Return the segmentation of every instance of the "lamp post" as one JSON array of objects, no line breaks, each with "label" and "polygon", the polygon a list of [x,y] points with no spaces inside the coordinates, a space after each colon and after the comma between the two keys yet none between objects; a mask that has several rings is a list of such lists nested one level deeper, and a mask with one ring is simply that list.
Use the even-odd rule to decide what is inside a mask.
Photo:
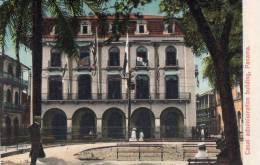
[{"label": "lamp post", "polygon": [[134,87],[135,84],[131,83],[131,78],[133,77],[132,72],[134,71],[130,70],[129,69],[129,73],[127,73],[126,77],[123,77],[123,79],[126,79],[127,83],[127,94],[128,110],[128,131],[127,129],[128,133],[128,138],[130,138],[131,134],[131,91]]}]

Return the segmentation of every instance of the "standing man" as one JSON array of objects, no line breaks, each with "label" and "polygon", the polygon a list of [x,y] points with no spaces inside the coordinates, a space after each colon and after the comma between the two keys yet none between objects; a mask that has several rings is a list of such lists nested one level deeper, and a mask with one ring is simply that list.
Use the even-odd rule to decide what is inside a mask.
[{"label": "standing man", "polygon": [[31,159],[31,164],[29,165],[36,165],[37,158],[39,157],[39,153],[41,145],[40,139],[41,140],[40,130],[40,126],[37,122],[33,122],[33,123],[29,128],[30,137],[31,143],[31,149],[30,153]]}]

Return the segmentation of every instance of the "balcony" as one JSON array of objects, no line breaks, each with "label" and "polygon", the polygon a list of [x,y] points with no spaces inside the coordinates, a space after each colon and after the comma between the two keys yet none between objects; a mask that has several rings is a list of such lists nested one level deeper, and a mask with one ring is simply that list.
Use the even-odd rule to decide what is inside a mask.
[{"label": "balcony", "polygon": [[177,70],[181,67],[179,67],[179,63],[177,59],[176,62],[176,64],[165,64],[167,65],[163,68],[166,70]]},{"label": "balcony", "polygon": [[[79,97],[78,93],[67,94],[67,93],[62,95],[64,96],[60,97],[57,97],[57,99],[49,97],[48,93],[42,93],[42,100],[44,103],[55,102],[63,103],[64,102],[74,102],[78,103],[83,102],[90,102],[88,103],[97,102],[127,102],[128,98],[128,94],[126,93],[121,93],[117,95],[112,96],[114,95],[107,93],[103,93],[97,94],[99,93],[93,93],[89,95],[88,96],[87,94],[85,98],[81,97],[83,96]],[[131,99],[133,103],[138,102],[161,102],[165,103],[174,102],[187,102],[189,103],[191,99],[191,93],[187,92],[180,92],[176,97],[172,98],[166,98],[166,93],[149,93],[151,94],[146,96],[148,97],[139,97],[137,98],[135,93],[131,93]]]},{"label": "balcony", "polygon": [[[26,110],[27,106],[25,105],[19,104],[7,103],[3,103],[4,111],[9,112],[24,112]],[[2,104],[1,102],[0,104]]]},{"label": "balcony", "polygon": [[51,61],[48,61],[48,68],[46,68],[50,71],[61,71],[65,69],[63,68],[62,67],[61,63],[59,64],[60,63],[56,64],[52,64]]},{"label": "balcony", "polygon": [[6,72],[0,72],[0,81],[7,84],[11,84],[15,86],[22,87],[20,88],[24,89],[28,88],[28,81],[24,80],[23,80],[20,78],[10,74]]}]

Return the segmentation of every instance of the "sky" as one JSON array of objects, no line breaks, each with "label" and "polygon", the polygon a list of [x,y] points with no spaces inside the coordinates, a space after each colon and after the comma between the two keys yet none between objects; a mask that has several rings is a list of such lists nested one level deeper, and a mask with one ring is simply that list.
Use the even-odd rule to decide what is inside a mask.
[{"label": "sky", "polygon": [[[203,68],[202,67],[203,62],[203,58],[205,55],[200,56],[202,57],[196,57],[195,62],[198,66],[199,74],[199,87],[196,88],[196,93],[202,93],[206,91],[210,90],[207,79],[203,79],[202,76],[202,72]],[[144,6],[145,7],[141,7],[136,11],[138,11],[145,15],[164,15],[160,12],[159,8],[160,0],[153,0],[152,3],[149,4]],[[20,49],[20,58],[21,62],[31,68],[32,64],[31,55],[31,51],[22,46]],[[6,51],[5,54],[6,54],[14,58],[15,58],[15,51],[14,47],[10,38],[8,39],[7,40],[7,44],[5,50]],[[89,12],[84,12],[87,13]]]}]

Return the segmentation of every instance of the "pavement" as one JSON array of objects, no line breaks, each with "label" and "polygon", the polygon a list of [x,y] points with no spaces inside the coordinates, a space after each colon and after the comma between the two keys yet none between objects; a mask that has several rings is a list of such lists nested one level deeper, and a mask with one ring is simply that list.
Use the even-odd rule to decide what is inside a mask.
[{"label": "pavement", "polygon": [[[59,146],[55,147],[45,148],[46,157],[41,159],[37,159],[37,165],[124,165],[177,165],[187,165],[187,161],[108,161],[104,160],[84,161],[77,159],[77,157],[73,155],[76,154],[87,149],[92,148],[109,146],[113,146],[117,144],[118,143],[96,143],[94,144],[79,144],[75,145]],[[30,163],[30,159],[29,154],[27,151],[26,153],[14,155],[2,158],[1,157],[1,162],[0,164],[7,165],[29,165]]]}]

